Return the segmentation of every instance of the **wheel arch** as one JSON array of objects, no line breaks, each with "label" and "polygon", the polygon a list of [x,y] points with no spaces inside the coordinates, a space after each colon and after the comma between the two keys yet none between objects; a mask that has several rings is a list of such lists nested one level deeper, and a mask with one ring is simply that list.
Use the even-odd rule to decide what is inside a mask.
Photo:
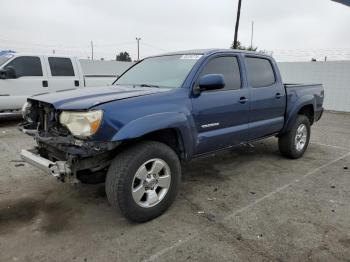
[{"label": "wheel arch", "polygon": [[315,118],[315,112],[314,108],[312,104],[307,104],[309,105],[305,105],[299,109],[297,114],[300,115],[304,115],[309,119],[310,123],[311,126],[314,122]]},{"label": "wheel arch", "polygon": [[307,116],[309,120],[311,126],[314,122],[315,116],[315,101],[312,95],[308,96],[304,96],[302,97],[298,100],[294,102],[294,106],[291,109],[287,110],[286,117],[286,121],[284,127],[279,134],[283,134],[289,130],[292,126],[294,122],[298,115],[303,115]]},{"label": "wheel arch", "polygon": [[117,132],[117,134],[111,139],[114,141],[120,141],[125,144],[129,144],[143,140],[149,140],[158,141],[168,145],[170,147],[177,153],[180,159],[187,160],[193,153],[193,145],[192,128],[185,114],[168,112],[169,113],[164,113],[147,116],[130,122]]}]

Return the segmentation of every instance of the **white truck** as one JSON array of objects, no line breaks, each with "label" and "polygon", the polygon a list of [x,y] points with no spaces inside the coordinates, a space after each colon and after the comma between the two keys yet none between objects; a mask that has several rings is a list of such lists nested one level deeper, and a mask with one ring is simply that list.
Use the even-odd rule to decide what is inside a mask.
[{"label": "white truck", "polygon": [[44,55],[16,53],[5,53],[0,56],[0,113],[6,112],[6,113],[20,110],[23,105],[30,96],[47,93],[57,92],[86,87],[111,85],[117,77],[117,74],[96,74],[84,75],[80,61],[76,57],[71,57],[55,55]]}]

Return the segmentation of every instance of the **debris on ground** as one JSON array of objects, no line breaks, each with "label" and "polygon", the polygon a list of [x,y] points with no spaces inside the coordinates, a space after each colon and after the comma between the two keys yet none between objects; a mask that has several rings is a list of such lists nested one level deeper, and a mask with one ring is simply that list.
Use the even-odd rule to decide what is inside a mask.
[{"label": "debris on ground", "polygon": [[348,167],[346,166],[344,166],[344,170],[348,170]]},{"label": "debris on ground", "polygon": [[207,214],[206,215],[207,219],[212,222],[216,222],[215,221],[216,216],[214,214],[210,213],[209,213]]},{"label": "debris on ground", "polygon": [[251,190],[250,194],[255,195],[257,193],[252,191]]},{"label": "debris on ground", "polygon": [[15,164],[15,167],[19,167],[24,166],[26,165],[23,163],[19,163],[21,164]]},{"label": "debris on ground", "polygon": [[215,196],[214,198],[207,198],[208,201],[212,201],[216,200]]},{"label": "debris on ground", "polygon": [[215,222],[216,218],[216,215],[211,213],[206,213],[205,211],[201,210],[196,212],[198,213],[196,214],[203,215],[203,217],[205,217],[211,222]]}]

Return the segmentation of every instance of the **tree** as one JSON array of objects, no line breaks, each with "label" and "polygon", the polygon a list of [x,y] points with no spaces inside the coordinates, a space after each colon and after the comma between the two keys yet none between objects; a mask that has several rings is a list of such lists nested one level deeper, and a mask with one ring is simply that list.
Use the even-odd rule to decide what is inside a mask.
[{"label": "tree", "polygon": [[[251,47],[246,47],[242,45],[240,41],[237,41],[237,45],[236,49],[241,50],[253,51],[257,51],[258,48],[257,47],[253,47],[249,46]],[[235,49],[234,47],[234,43],[232,43],[231,48],[234,49]]]},{"label": "tree", "polygon": [[116,56],[116,60],[118,61],[131,62],[132,60],[128,52],[124,51],[125,52],[120,52],[119,55]]}]

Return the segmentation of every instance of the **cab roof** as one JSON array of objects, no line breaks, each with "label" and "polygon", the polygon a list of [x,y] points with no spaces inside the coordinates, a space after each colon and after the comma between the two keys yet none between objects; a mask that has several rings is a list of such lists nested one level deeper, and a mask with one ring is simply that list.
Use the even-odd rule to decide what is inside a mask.
[{"label": "cab roof", "polygon": [[259,56],[272,57],[263,53],[251,51],[234,49],[223,49],[213,48],[211,49],[200,49],[186,50],[182,51],[170,52],[159,55],[155,55],[155,56],[172,55],[183,55],[190,54],[201,55],[205,55],[205,56],[217,53],[240,53],[254,55]]},{"label": "cab roof", "polygon": [[19,52],[14,52],[16,53],[10,52],[5,52],[1,54],[4,55],[9,55],[14,57],[23,56],[36,56],[53,57],[58,57],[71,58],[75,58],[75,56],[64,55],[60,54],[45,54],[41,53]]}]

